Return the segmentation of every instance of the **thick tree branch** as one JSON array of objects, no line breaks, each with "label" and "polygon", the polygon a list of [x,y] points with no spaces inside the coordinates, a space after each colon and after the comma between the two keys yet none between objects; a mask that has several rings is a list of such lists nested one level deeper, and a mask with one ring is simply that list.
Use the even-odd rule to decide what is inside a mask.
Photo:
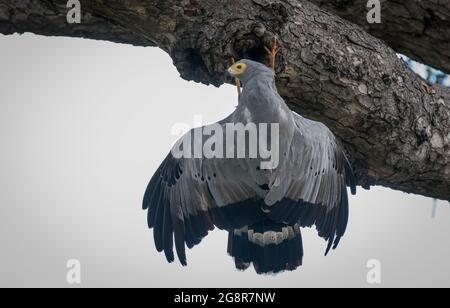
[{"label": "thick tree branch", "polygon": [[[84,12],[99,20],[91,26],[85,23],[81,36],[102,39],[116,31],[127,34],[130,44],[143,44],[153,42],[170,54],[183,78],[220,86],[224,81],[222,77],[231,57],[263,60],[265,45],[269,45],[274,36],[278,36],[282,50],[279,58],[277,84],[281,94],[292,108],[305,116],[325,122],[342,141],[349,153],[358,172],[360,183],[365,186],[378,184],[411,193],[450,200],[450,89],[428,86],[398,58],[393,50],[358,27],[320,9],[306,1],[290,0],[279,1],[275,0],[131,0],[83,1]],[[72,31],[69,25],[62,26],[30,12],[16,30],[14,20],[0,21],[0,33],[33,30],[39,25],[39,33],[75,36],[81,32]],[[99,35],[96,23],[103,29],[105,23],[112,26],[110,33]],[[10,9],[14,9],[14,1],[6,1]],[[7,32],[3,24],[9,24]]]},{"label": "thick tree branch", "polygon": [[442,1],[424,0],[420,1],[402,0],[381,0],[382,15],[382,24],[369,24],[367,21],[367,6],[368,0],[309,0],[321,7],[361,26],[369,33],[376,37],[383,39],[389,45],[398,52],[404,54],[417,61],[434,67],[441,70],[446,73],[450,74],[450,1]]},{"label": "thick tree branch", "polygon": [[66,7],[67,1],[62,0],[56,1],[41,0],[36,1],[30,0],[16,1],[12,0],[0,1],[0,33],[7,34],[31,32],[37,34],[48,36],[60,36],[90,38],[100,40],[106,40],[118,43],[123,43],[144,46],[152,46],[156,45],[142,34],[134,33],[128,29],[117,25],[113,20],[93,14],[85,10],[82,10],[82,24],[69,24],[66,19],[68,11]]}]

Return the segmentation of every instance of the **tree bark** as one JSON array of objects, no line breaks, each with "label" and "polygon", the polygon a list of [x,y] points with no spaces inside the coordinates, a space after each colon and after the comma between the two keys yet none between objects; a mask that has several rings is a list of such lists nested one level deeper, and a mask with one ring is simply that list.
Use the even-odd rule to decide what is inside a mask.
[{"label": "tree bark", "polygon": [[333,130],[348,151],[357,172],[360,184],[367,188],[371,185],[381,185],[410,193],[450,200],[450,89],[430,86],[408,68],[392,49],[357,26],[322,10],[307,1],[289,0],[282,1],[272,0],[128,0],[99,0],[82,2],[84,23],[74,26],[65,24],[66,6],[57,6],[45,11],[34,11],[35,1],[27,0],[21,1],[21,7],[13,0],[0,3],[0,33],[6,33],[30,31],[47,35],[61,35],[105,39],[140,45],[156,45],[169,53],[183,78],[217,86],[224,83],[223,74],[231,58],[247,58],[264,61],[264,45],[269,45],[273,38],[277,37],[282,50],[277,62],[277,85],[280,93],[292,109],[307,117],[324,122]]},{"label": "tree bark", "polygon": [[387,42],[392,48],[398,52],[406,55],[410,58],[441,70],[445,73],[450,74],[450,1],[436,1],[428,0],[422,1],[400,0],[381,0],[381,12],[382,22],[379,24],[369,24],[367,21],[367,14],[369,10],[367,7],[368,0],[310,0],[310,1],[331,12],[360,26],[369,33]]},{"label": "tree bark", "polygon": [[113,20],[109,19],[105,16],[99,16],[82,9],[82,24],[69,24],[66,18],[69,10],[67,7],[67,1],[61,0],[56,1],[42,0],[35,1],[31,0],[22,0],[18,1],[10,0],[0,0],[0,33],[7,35],[9,34],[30,32],[36,34],[48,36],[60,36],[77,37],[111,41],[111,42],[131,44],[141,46],[156,46],[152,41],[146,38],[144,34],[134,33],[125,27],[121,27]]}]

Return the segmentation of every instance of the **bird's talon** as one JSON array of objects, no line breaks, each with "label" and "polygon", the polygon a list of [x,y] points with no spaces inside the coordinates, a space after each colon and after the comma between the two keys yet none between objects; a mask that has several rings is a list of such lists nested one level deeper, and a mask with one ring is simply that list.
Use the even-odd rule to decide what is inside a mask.
[{"label": "bird's talon", "polygon": [[277,45],[277,39],[275,38],[274,37],[272,45],[270,49],[268,47],[264,46],[264,48],[266,52],[272,69],[275,71],[276,59],[276,57],[280,50]]}]

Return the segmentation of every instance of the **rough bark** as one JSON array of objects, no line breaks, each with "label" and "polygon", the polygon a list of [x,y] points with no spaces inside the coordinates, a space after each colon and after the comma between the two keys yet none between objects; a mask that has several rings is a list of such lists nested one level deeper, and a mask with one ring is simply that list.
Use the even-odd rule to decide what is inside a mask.
[{"label": "rough bark", "polygon": [[144,46],[154,46],[155,44],[145,36],[145,33],[135,33],[125,27],[121,27],[113,20],[109,19],[105,16],[99,16],[86,10],[82,10],[82,24],[69,24],[66,18],[68,10],[67,5],[67,1],[61,0],[57,1],[41,0],[23,0],[18,1],[10,0],[0,0],[0,33],[8,35],[9,34],[30,32],[41,35],[50,36],[62,36],[87,38]]},{"label": "rough bark", "polygon": [[[134,44],[155,44],[169,53],[183,78],[208,84],[221,85],[224,81],[222,77],[231,57],[264,60],[264,47],[277,35],[282,49],[277,65],[277,84],[280,92],[292,109],[307,117],[325,122],[342,141],[350,155],[362,186],[379,185],[441,199],[450,200],[450,89],[429,86],[409,69],[396,55],[393,50],[355,25],[324,11],[305,1],[288,0],[282,1],[270,0],[133,0],[83,1],[84,12],[98,20],[91,25],[87,23],[75,27],[55,25],[55,18],[64,18],[66,10],[47,13],[55,17],[48,22],[47,18],[23,9],[19,13],[28,15],[19,22],[11,18],[17,5],[14,1],[4,1],[0,9],[0,33],[38,29],[38,33],[89,37],[103,39],[112,34],[97,30],[111,24],[113,32],[128,33],[120,40]],[[6,22],[4,12],[5,2],[9,13]],[[81,32],[74,31],[78,27],[84,28]]]},{"label": "rough bark", "polygon": [[310,1],[331,12],[359,25],[369,33],[376,37],[380,38],[387,42],[392,48],[398,52],[406,55],[419,62],[427,64],[441,70],[450,75],[450,1],[427,0],[423,1],[399,0],[381,0],[382,16],[382,24],[369,24],[367,21],[367,14],[368,10],[367,6],[368,0],[310,0]]}]

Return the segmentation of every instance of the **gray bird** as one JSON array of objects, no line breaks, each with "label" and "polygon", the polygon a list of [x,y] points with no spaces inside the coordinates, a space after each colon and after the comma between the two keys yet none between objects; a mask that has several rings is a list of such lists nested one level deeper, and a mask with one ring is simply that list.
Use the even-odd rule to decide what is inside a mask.
[{"label": "gray bird", "polygon": [[[265,65],[249,60],[241,60],[228,69],[228,73],[242,81],[243,87],[238,106],[232,114],[218,123],[191,130],[182,140],[189,140],[181,146],[179,142],[176,147],[193,157],[177,157],[171,151],[151,179],[144,197],[143,208],[148,211],[148,226],[153,229],[156,248],[159,252],[164,252],[169,263],[174,261],[173,245],[182,265],[187,265],[185,247],[191,248],[198,244],[215,227],[228,231],[228,252],[234,259],[236,268],[244,270],[253,265],[258,274],[279,272],[295,269],[302,265],[303,251],[301,228],[316,226],[319,236],[329,242],[325,254],[337,247],[346,230],[349,215],[347,185],[351,187],[352,194],[356,193],[355,179],[349,162],[331,131],[321,123],[306,119],[290,110],[278,93],[275,84],[274,72]],[[255,123],[259,136],[262,132],[261,123],[274,123],[278,125],[279,134],[276,139],[269,133],[267,148],[279,147],[277,165],[261,168],[262,164],[267,161],[260,153],[255,157],[249,157],[250,135],[245,138],[246,155],[234,158],[198,156],[193,149],[198,145],[203,146],[209,141],[205,135],[195,141],[195,136],[204,131],[217,131],[218,126],[223,128],[223,143],[215,145],[215,151],[222,147],[224,152],[236,154],[237,142],[230,144],[225,141],[228,125]]]}]

